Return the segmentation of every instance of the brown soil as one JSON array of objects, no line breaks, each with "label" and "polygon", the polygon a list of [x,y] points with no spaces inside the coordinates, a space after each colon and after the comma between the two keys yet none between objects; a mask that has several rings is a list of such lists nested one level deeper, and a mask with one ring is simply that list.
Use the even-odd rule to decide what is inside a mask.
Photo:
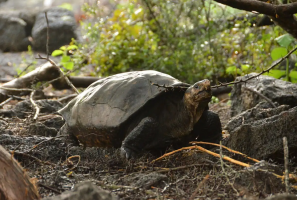
[{"label": "brown soil", "polygon": [[[38,179],[38,184],[39,192],[42,197],[54,196],[67,190],[71,190],[75,184],[83,181],[88,180],[117,195],[122,199],[236,199],[244,197],[265,198],[272,194],[284,192],[284,188],[281,180],[274,181],[275,185],[268,190],[267,187],[261,186],[256,187],[253,181],[257,178],[252,175],[242,178],[241,174],[244,170],[244,167],[229,163],[196,150],[188,150],[182,151],[155,162],[151,162],[156,158],[149,154],[144,155],[137,159],[127,161],[121,158],[118,149],[86,148],[74,146],[66,142],[63,137],[44,137],[45,131],[35,132],[33,136],[31,128],[33,123],[33,112],[29,112],[25,119],[13,118],[0,118],[5,125],[5,130],[0,131],[0,144],[9,151],[14,151],[15,157],[28,172],[30,176]],[[212,110],[217,111],[220,115],[223,125],[230,119],[228,103],[221,103],[209,106]],[[57,118],[57,115],[49,115],[41,114],[37,120],[41,123],[51,118]],[[6,110],[12,108],[15,101],[5,105]],[[234,158],[234,155],[224,151],[223,154]],[[249,187],[244,183],[248,180],[254,187]],[[240,160],[252,164],[254,163],[241,158]],[[212,151],[219,153],[219,149],[212,149]]]}]

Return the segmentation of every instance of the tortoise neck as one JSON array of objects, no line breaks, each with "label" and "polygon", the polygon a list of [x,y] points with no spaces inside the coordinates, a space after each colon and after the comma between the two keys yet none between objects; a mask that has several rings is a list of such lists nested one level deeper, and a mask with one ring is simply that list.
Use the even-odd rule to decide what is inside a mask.
[{"label": "tortoise neck", "polygon": [[192,119],[191,120],[191,121],[193,125],[197,123],[202,115],[204,111],[207,106],[208,102],[200,102],[196,104],[193,104],[188,101],[184,98],[183,99],[183,103],[182,101],[185,110],[188,112]]}]

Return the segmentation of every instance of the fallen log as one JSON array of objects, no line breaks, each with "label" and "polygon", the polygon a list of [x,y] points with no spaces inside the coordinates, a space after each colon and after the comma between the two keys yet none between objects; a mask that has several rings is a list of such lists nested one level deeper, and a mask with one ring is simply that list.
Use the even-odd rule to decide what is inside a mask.
[{"label": "fallen log", "polygon": [[[58,79],[52,82],[51,81],[52,86],[56,89],[69,89],[71,88],[64,78],[62,77],[63,75],[58,67],[53,65],[49,61],[43,65],[30,72],[23,76],[9,81],[3,84],[0,88],[0,102],[2,102],[9,98],[9,95],[27,95],[31,92],[30,89],[32,85],[38,82],[46,82],[51,80]],[[76,87],[80,87],[85,88],[94,82],[100,79],[96,77],[77,77],[69,77],[70,82]]]},{"label": "fallen log", "polygon": [[29,177],[25,171],[18,162],[14,159],[12,155],[10,154],[0,145],[0,199],[7,200],[33,200],[40,199],[37,188],[34,183],[33,184]]},{"label": "fallen log", "polygon": [[[0,103],[10,97],[8,96],[11,95],[26,95],[30,93],[31,92],[27,89],[32,87],[30,86],[40,81],[49,81],[59,77],[61,74],[60,70],[58,67],[54,66],[48,62],[43,65],[30,72],[23,76],[12,80],[4,84],[0,87]],[[13,90],[15,89],[24,89],[22,90]],[[7,89],[2,89],[5,88]]]}]

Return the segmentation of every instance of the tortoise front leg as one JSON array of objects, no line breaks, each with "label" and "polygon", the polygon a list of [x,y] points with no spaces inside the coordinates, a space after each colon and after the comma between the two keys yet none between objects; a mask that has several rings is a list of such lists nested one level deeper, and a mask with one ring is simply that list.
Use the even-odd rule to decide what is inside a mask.
[{"label": "tortoise front leg", "polygon": [[147,148],[152,146],[156,138],[158,131],[158,124],[155,119],[154,119],[150,117],[145,117],[147,118],[142,119],[138,125],[130,132],[122,143],[121,149],[121,153],[124,158],[124,156],[128,159],[133,158],[139,153],[143,150]]}]

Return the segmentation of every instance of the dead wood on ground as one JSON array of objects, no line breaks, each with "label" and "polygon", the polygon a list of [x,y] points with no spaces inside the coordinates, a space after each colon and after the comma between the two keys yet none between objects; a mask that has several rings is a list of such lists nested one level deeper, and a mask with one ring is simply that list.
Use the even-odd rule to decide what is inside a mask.
[{"label": "dead wood on ground", "polygon": [[1,179],[0,186],[0,199],[11,200],[34,200],[39,199],[39,195],[37,189],[35,185],[30,179],[26,172],[16,160],[1,146],[0,147],[0,181]]}]

